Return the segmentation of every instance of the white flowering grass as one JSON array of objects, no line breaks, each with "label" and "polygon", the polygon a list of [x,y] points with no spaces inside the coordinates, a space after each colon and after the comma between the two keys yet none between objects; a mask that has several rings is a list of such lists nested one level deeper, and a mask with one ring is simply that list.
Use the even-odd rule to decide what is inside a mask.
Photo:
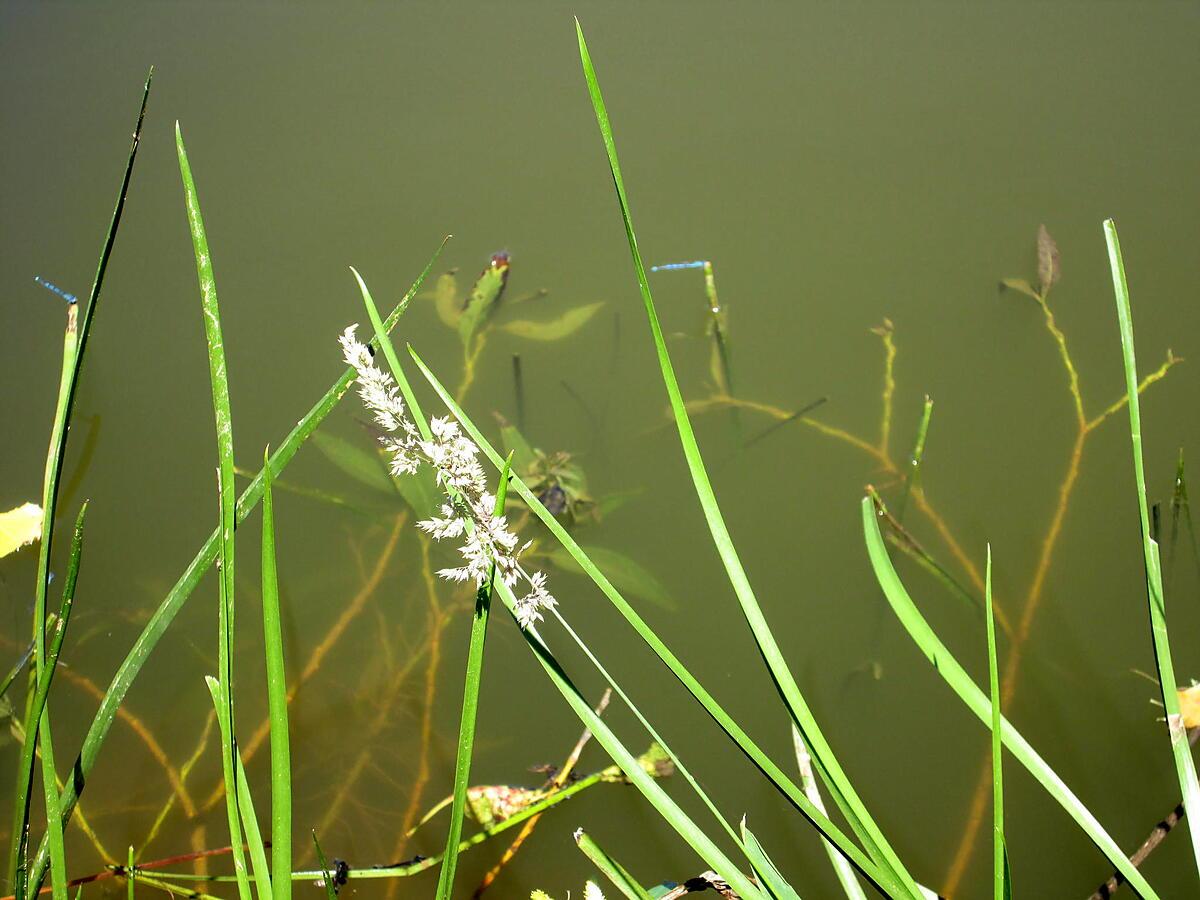
[{"label": "white flowering grass", "polygon": [[449,417],[431,418],[428,436],[423,436],[408,411],[393,376],[376,366],[370,348],[356,338],[356,326],[349,326],[339,338],[345,361],[355,369],[359,396],[385,434],[380,441],[390,457],[389,468],[396,478],[415,474],[423,464],[431,467],[446,498],[439,515],[417,523],[418,527],[437,540],[460,539],[461,566],[440,569],[438,575],[453,582],[473,582],[481,588],[491,583],[492,571],[508,588],[524,585],[524,594],[519,596],[514,611],[521,628],[528,628],[543,618],[542,611],[554,608],[557,602],[548,589],[546,576],[540,571],[529,573],[519,561],[530,542],[521,544],[503,515],[495,514],[495,495],[487,490],[486,472],[478,460],[479,449]]}]

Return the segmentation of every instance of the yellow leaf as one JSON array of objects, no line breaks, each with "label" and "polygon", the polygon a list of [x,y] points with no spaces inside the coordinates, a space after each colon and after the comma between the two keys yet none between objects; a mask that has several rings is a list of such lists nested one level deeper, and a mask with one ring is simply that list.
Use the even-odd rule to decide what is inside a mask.
[{"label": "yellow leaf", "polygon": [[26,503],[21,506],[0,514],[0,557],[6,556],[39,538],[41,533],[43,513],[41,507],[33,503]]}]

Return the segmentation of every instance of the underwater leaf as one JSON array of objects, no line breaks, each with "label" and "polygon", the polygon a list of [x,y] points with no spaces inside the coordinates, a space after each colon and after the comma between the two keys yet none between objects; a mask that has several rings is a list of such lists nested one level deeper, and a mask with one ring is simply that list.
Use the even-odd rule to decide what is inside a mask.
[{"label": "underwater leaf", "polygon": [[368,487],[392,495],[397,487],[388,474],[386,464],[380,455],[364,449],[338,436],[322,431],[317,431],[312,435],[311,440],[318,450],[332,463],[345,474]]},{"label": "underwater leaf", "polygon": [[571,335],[587,323],[605,303],[602,301],[570,309],[556,319],[542,322],[526,320],[515,320],[506,323],[499,328],[511,334],[533,340],[546,341],[556,341]]},{"label": "underwater leaf", "polygon": [[464,347],[469,346],[476,332],[486,324],[500,298],[505,286],[510,265],[507,253],[497,253],[491,259],[471,290],[458,321],[458,328]]},{"label": "underwater leaf", "polygon": [[1024,294],[1036,300],[1040,299],[1038,293],[1026,279],[1014,278],[1005,278],[1000,281],[1001,289],[1010,289]]},{"label": "underwater leaf", "polygon": [[795,891],[778,870],[773,862],[765,852],[752,832],[747,827],[745,817],[743,817],[740,826],[744,845],[752,866],[759,878],[760,882],[766,886],[772,895],[780,900],[800,900],[799,894]]},{"label": "underwater leaf", "polygon": [[41,507],[31,502],[27,502],[21,506],[0,514],[0,557],[6,556],[38,539],[41,533],[43,512]]},{"label": "underwater leaf", "polygon": [[1059,279],[1061,274],[1059,251],[1056,243],[1049,233],[1044,225],[1039,225],[1037,238],[1038,274],[1041,293],[1043,297]]},{"label": "underwater leaf", "polygon": [[522,475],[527,474],[537,458],[536,452],[521,432],[518,427],[500,417],[501,441],[506,455],[512,454],[512,469]]},{"label": "underwater leaf", "polygon": [[434,288],[433,296],[437,313],[443,323],[452,328],[457,328],[462,312],[463,305],[458,299],[458,287],[456,275],[452,270],[439,276]]},{"label": "underwater leaf", "polygon": [[[641,565],[618,551],[595,545],[581,545],[581,549],[610,581],[619,590],[669,611],[678,611],[678,605],[660,581]],[[568,551],[560,546],[549,553],[548,557],[554,565],[565,571],[582,574],[583,570]]]}]

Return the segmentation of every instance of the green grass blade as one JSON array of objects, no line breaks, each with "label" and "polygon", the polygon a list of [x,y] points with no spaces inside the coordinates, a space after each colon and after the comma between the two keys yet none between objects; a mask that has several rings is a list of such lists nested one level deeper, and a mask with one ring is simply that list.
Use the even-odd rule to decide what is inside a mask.
[{"label": "green grass blade", "polygon": [[[254,806],[243,764],[239,754],[236,760],[237,788],[239,795],[238,809],[250,854],[256,892],[259,900],[272,900],[273,891],[269,865]],[[290,870],[286,880],[290,881]]]},{"label": "green grass blade", "polygon": [[618,861],[614,859],[581,828],[574,833],[574,838],[578,847],[619,891],[627,900],[651,900],[651,896]]},{"label": "green grass blade", "polygon": [[581,61],[612,174],[631,255],[671,407],[693,484],[715,546],[759,649],[786,706],[811,749],[817,769],[845,817],[878,864],[892,873],[912,899],[920,896],[917,886],[865,807],[835,757],[790,672],[751,587],[721,513],[691,427],[655,309],[650,287],[637,243],[609,119],[579,21],[575,21]]},{"label": "green grass blade", "polygon": [[[470,773],[487,627],[490,614],[492,587],[490,583],[477,589],[465,675],[465,683],[457,750],[451,814],[445,853],[439,875],[436,896],[439,900],[447,900],[452,894]],[[511,452],[504,466],[496,493],[494,514],[501,517],[504,513],[512,455]],[[491,571],[491,581],[495,576],[495,565]],[[385,347],[390,347],[390,341],[385,341]]]},{"label": "green grass blade", "polygon": [[920,489],[920,477],[925,447],[933,406],[933,400],[927,394],[924,399],[922,413],[912,451],[909,458],[909,467],[898,507],[897,517],[899,521],[903,520],[908,499],[914,487]]},{"label": "green grass blade", "polygon": [[[762,893],[668,795],[615,735],[601,717],[597,715],[534,629],[520,630],[531,650],[552,682],[587,729],[659,814],[709,866],[719,873],[744,900],[767,900]],[[500,580],[495,587],[509,611],[513,612],[517,600],[511,589]]]},{"label": "green grass blade", "polygon": [[326,900],[336,900],[337,892],[333,884],[332,878],[326,857],[319,843],[315,829],[312,833],[313,841],[318,862],[323,878],[322,882],[326,896]]},{"label": "green grass blade", "polygon": [[985,584],[985,600],[991,718],[990,722],[993,777],[994,900],[1003,900],[1010,892],[1004,833],[1004,810],[1003,797],[1000,684],[998,670],[995,627],[991,585],[992,561],[990,543],[987,549]]},{"label": "green grass blade", "polygon": [[[872,883],[889,896],[904,896],[902,889],[896,880],[867,857],[821,810],[817,809],[794,782],[756,744],[692,674],[640,616],[521,479],[514,474],[510,484],[529,508],[632,627],[715,721],[782,794]],[[462,410],[439,380],[411,347],[410,354],[421,372],[461,426],[497,469],[503,465],[503,459],[482,432]]]},{"label": "green grass blade", "polygon": [[[825,808],[812,767],[811,756],[798,730],[793,723],[791,727],[794,747],[801,783],[808,798],[824,813]],[[867,900],[866,895],[859,884],[852,868],[835,846],[822,837],[822,842],[835,874],[848,900]]]},{"label": "green grass blade", "polygon": [[742,838],[759,880],[776,900],[801,900],[799,895],[786,880],[766,853],[753,833],[747,826],[744,816],[741,823]]},{"label": "green grass blade", "polygon": [[266,664],[271,760],[271,855],[273,900],[291,900],[292,842],[292,798],[287,683],[281,622],[277,569],[272,482],[268,449],[264,451],[264,476],[262,543],[262,594],[265,660]]},{"label": "green grass blade", "polygon": [[1129,292],[1115,223],[1110,219],[1103,222],[1111,268],[1121,337],[1132,443],[1133,462],[1141,529],[1151,628],[1156,662],[1173,757],[1182,794],[1197,869],[1200,874],[1200,786],[1179,706],[1176,681],[1169,643],[1158,545],[1151,536],[1142,453],[1140,410],[1132,319]]},{"label": "green grass blade", "polygon": [[[236,790],[235,777],[232,772],[233,767],[231,758],[225,758],[223,762],[223,772],[226,794],[226,806],[231,848],[240,900],[251,900],[251,892],[243,844],[242,829],[238,811],[238,804],[229,795]],[[228,719],[229,704],[225,694],[225,687],[218,679],[206,675],[205,680],[213,701],[220,733],[223,753],[232,745]]]},{"label": "green grass blade", "polygon": [[[235,627],[235,556],[236,496],[232,420],[227,370],[214,272],[198,197],[180,127],[176,121],[176,147],[200,289],[217,439],[219,515],[218,590],[218,689],[214,691],[214,700],[220,700],[226,707],[221,718],[222,766],[225,783],[231,843],[235,859],[242,854],[238,806],[241,793],[238,786],[236,726],[232,653]],[[238,881],[243,900],[249,900],[248,884],[245,879]]]},{"label": "green grass blade", "polygon": [[[88,505],[85,501],[80,511],[75,526],[61,604],[44,664],[35,684],[35,693],[26,711],[23,727],[24,740],[21,749],[14,806],[13,827],[14,840],[10,861],[14,874],[14,884],[23,885],[28,879],[27,867],[23,863],[24,852],[27,847],[30,798],[39,722],[44,726],[46,702],[56,669],[73,605],[81,558],[84,523]],[[55,892],[66,896],[65,866],[62,877],[54,888]],[[49,837],[54,833],[48,831],[48,838],[59,841],[58,850],[62,850],[61,818],[56,838]]]},{"label": "green grass blade", "polygon": [[[937,636],[913,602],[891,563],[878,525],[874,504],[865,496],[862,503],[862,520],[867,549],[875,575],[891,607],[910,636],[941,676],[973,713],[990,728],[991,703]],[[1009,751],[1066,811],[1145,900],[1153,900],[1158,897],[1143,876],[1129,861],[1121,849],[1091,813],[1016,729],[1002,716],[1001,721],[1001,738]]]},{"label": "green grass blade", "polygon": [[[219,529],[212,533],[151,616],[113,678],[90,725],[66,786],[60,797],[64,824],[69,818],[92,770],[125,696],[158,642],[207,571],[217,559],[220,536]],[[347,366],[341,375],[297,423],[271,457],[271,472],[277,476],[286,468],[300,448],[320,425],[348,391],[355,375],[354,370]],[[439,257],[448,237],[435,252],[413,285],[389,316],[386,325],[387,330],[393,328],[418,291]],[[260,471],[242,493],[237,505],[237,521],[242,522],[260,501],[264,488],[264,473]],[[49,865],[48,849],[44,839],[31,868],[33,880],[26,892],[27,900],[31,900]]]}]

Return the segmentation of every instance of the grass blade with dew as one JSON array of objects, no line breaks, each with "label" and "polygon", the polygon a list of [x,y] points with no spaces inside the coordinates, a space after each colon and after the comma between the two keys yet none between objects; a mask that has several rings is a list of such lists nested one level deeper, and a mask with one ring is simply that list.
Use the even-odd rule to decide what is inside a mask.
[{"label": "grass blade with dew", "polygon": [[744,816],[741,822],[742,837],[759,880],[776,900],[801,900],[800,896],[781,874],[776,866],[763,849],[752,831],[747,826]]},{"label": "grass blade with dew", "polygon": [[[50,561],[59,487],[76,393],[90,331],[122,216],[140,141],[153,73],[152,67],[145,82],[141,104],[115,206],[104,240],[91,290],[81,315],[75,302],[69,304],[62,379],[45,471],[43,501],[44,512],[35,595],[34,623],[33,627],[37,673],[44,669],[46,602],[50,578]],[[53,765],[54,756],[48,718],[38,730],[38,738],[42,745],[44,785],[47,812],[46,865],[53,864],[55,879],[63,883],[54,887],[56,900],[65,900],[65,863],[62,846],[61,811]],[[27,879],[22,877],[20,887],[25,887]],[[28,837],[15,835],[24,841]]]},{"label": "grass blade with dew", "polygon": [[623,896],[631,900],[651,900],[651,896],[618,861],[614,859],[581,828],[575,831],[573,836],[577,846]]},{"label": "grass blade with dew", "polygon": [[1132,453],[1140,522],[1152,637],[1158,676],[1177,776],[1182,790],[1183,801],[1197,869],[1200,874],[1200,787],[1180,708],[1168,636],[1160,559],[1157,545],[1150,532],[1142,449],[1142,439],[1134,341],[1129,292],[1115,223],[1109,218],[1104,224],[1120,329],[1132,443]]},{"label": "grass blade with dew", "polygon": [[[149,619],[114,676],[91,723],[72,771],[73,775],[60,796],[64,824],[68,820],[92,770],[126,694],[160,639],[217,557],[220,537],[219,528],[210,535]],[[349,389],[354,377],[354,370],[347,365],[341,375],[296,424],[271,456],[270,470],[276,476],[284,470],[298,451],[340,401]],[[433,268],[447,240],[447,235],[409,290],[390,314],[385,324],[388,330],[394,327]],[[261,499],[264,488],[264,473],[260,471],[241,494],[236,510],[238,523],[246,518]],[[31,868],[34,883],[27,892],[27,900],[31,900],[49,865],[48,850],[44,839]]]},{"label": "grass blade with dew", "polygon": [[583,70],[605,148],[619,204],[629,247],[666,390],[692,480],[713,540],[758,647],[787,708],[812,751],[816,767],[844,815],[874,860],[895,877],[910,898],[920,897],[917,885],[884,837],[839,764],[802,695],[761,610],[724,521],[690,423],[657,316],[649,284],[636,239],[609,118],[580,24],[576,19],[577,38]]},{"label": "grass blade with dew", "polygon": [[[784,796],[874,885],[889,896],[904,896],[898,882],[866,856],[822,811],[812,804],[795,783],[761,749],[700,683],[641,617],[522,480],[515,473],[510,480],[510,490],[515,490],[528,507],[644,641],[724,731]],[[503,467],[503,458],[474,423],[462,410],[443,385],[410,346],[409,352],[421,372],[451,413],[496,469]]]},{"label": "grass blade with dew", "polygon": [[[472,621],[468,657],[466,662],[464,691],[456,757],[453,799],[445,853],[439,875],[436,896],[439,900],[448,900],[452,893],[470,774],[486,636],[489,617],[495,569],[493,564],[488,584],[478,588]],[[494,515],[503,517],[512,457],[510,453],[501,474],[495,497]],[[390,342],[384,334],[381,339],[386,347]],[[378,319],[377,311],[372,318]]]},{"label": "grass blade with dew", "polygon": [[[222,760],[232,851],[236,870],[245,872],[238,808],[239,801],[232,651],[235,627],[235,549],[236,503],[232,419],[218,299],[211,257],[197,193],[178,120],[175,131],[178,160],[184,190],[189,229],[193,245],[201,296],[216,432],[218,460],[219,531],[218,574],[218,675],[216,686],[220,702],[226,708],[221,718]],[[249,900],[248,883],[239,879],[240,900]]]},{"label": "grass blade with dew", "polygon": [[[974,715],[991,728],[991,705],[989,699],[978,687],[941,641],[913,602],[890,561],[878,523],[874,504],[869,497],[863,497],[862,518],[866,545],[875,576],[895,614],[923,654]],[[1001,739],[1016,760],[1021,763],[1073,819],[1145,900],[1155,900],[1158,896],[1140,872],[1132,866],[1121,849],[1079,799],[1014,727],[1001,717]]]},{"label": "grass blade with dew", "polygon": [[291,900],[292,842],[292,796],[289,724],[287,694],[288,688],[285,667],[276,558],[273,492],[268,447],[264,452],[263,470],[265,477],[262,504],[262,548],[261,553],[264,648],[267,680],[268,712],[271,724],[270,738],[271,796],[271,855],[272,891],[274,900]]},{"label": "grass blade with dew", "polygon": [[[59,658],[73,604],[82,553],[83,528],[88,504],[84,502],[75,524],[62,599],[44,665],[37,677],[35,692],[25,714],[23,728],[24,740],[21,748],[13,820],[13,844],[12,857],[15,886],[23,886],[28,879],[28,867],[25,858],[28,839],[30,798],[36,748],[35,736],[39,729],[37,723],[41,721]],[[66,897],[65,876],[54,888],[56,896]],[[57,840],[62,841],[61,821]]]},{"label": "grass blade with dew", "polygon": [[990,721],[993,776],[993,834],[994,864],[993,868],[994,900],[1006,900],[1012,895],[1004,830],[1004,816],[1002,760],[1001,690],[998,669],[995,626],[992,595],[992,559],[990,543],[987,549],[985,577],[985,604],[991,717]]}]

